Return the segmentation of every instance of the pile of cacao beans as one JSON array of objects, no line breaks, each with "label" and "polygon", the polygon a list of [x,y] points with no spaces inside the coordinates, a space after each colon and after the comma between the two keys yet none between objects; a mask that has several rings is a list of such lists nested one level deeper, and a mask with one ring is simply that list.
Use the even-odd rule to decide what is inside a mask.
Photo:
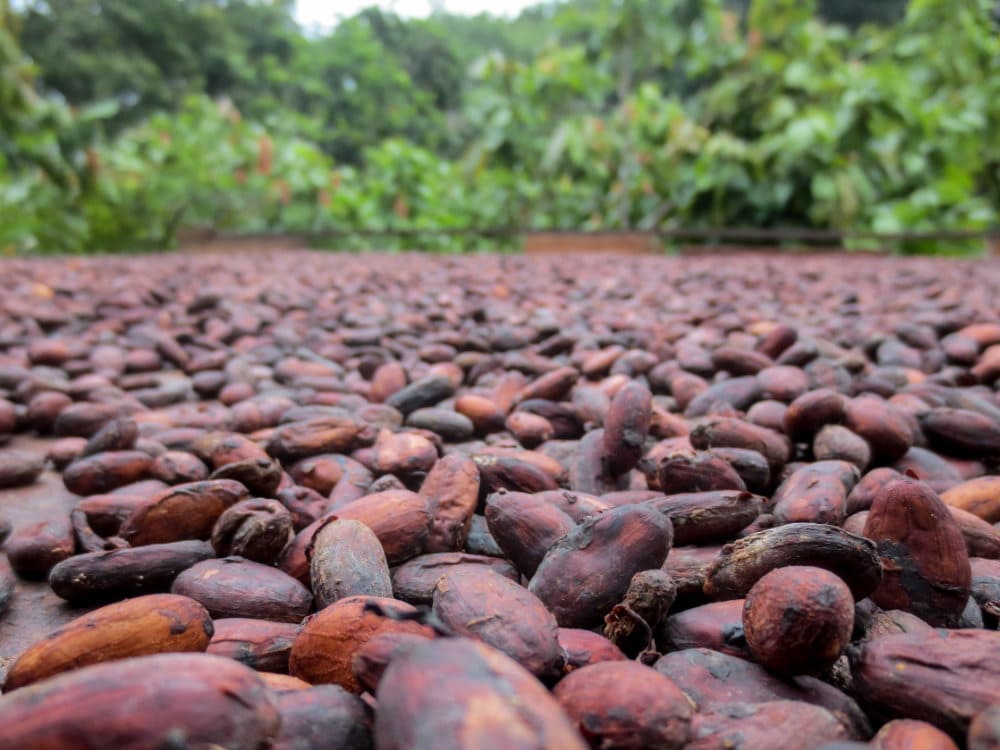
[{"label": "pile of cacao beans", "polygon": [[[1000,737],[1000,264],[923,259],[751,255],[726,257],[341,255],[305,252],[4,261],[0,278],[0,607],[8,618],[32,596],[59,597],[65,620],[39,630],[7,664],[0,706],[0,750],[150,749],[541,750],[904,748],[996,750]],[[31,518],[23,493],[56,476],[71,496],[66,510]]]}]

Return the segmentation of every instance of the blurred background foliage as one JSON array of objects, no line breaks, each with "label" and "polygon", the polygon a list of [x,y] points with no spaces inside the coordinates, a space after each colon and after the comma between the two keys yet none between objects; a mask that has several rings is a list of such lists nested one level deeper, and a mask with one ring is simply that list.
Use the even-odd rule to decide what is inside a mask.
[{"label": "blurred background foliage", "polygon": [[[321,33],[297,27],[292,0],[0,0],[0,252],[110,251],[169,247],[182,227],[241,232],[286,232],[503,227],[608,229],[672,227],[803,227],[853,231],[976,230],[1000,224],[1000,4],[995,0],[589,0],[540,4],[514,19],[437,13],[426,19],[402,19],[373,7]],[[494,240],[441,233],[402,239],[345,238],[339,245],[458,250],[493,246]],[[940,245],[906,245],[903,251],[937,251]]]}]

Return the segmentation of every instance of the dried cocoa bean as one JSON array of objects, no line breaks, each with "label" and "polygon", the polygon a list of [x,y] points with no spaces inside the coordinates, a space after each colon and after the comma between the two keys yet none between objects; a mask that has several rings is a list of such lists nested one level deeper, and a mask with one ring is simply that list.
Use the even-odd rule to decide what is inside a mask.
[{"label": "dried cocoa bean", "polygon": [[818,461],[839,460],[845,461],[854,465],[861,471],[865,470],[871,461],[871,449],[865,440],[845,427],[831,424],[823,426],[813,439],[812,447],[813,455]]},{"label": "dried cocoa bean", "polygon": [[1000,706],[993,706],[977,714],[970,725],[968,735],[968,750],[990,750],[1000,745]]},{"label": "dried cocoa bean", "polygon": [[870,597],[880,608],[909,610],[934,625],[945,626],[954,623],[965,607],[970,594],[971,576],[966,545],[959,528],[944,504],[925,484],[902,477],[884,486],[876,497],[866,521],[864,535],[875,543],[882,561],[883,579]]},{"label": "dried cocoa bean", "polygon": [[0,488],[15,487],[32,484],[40,477],[44,468],[44,462],[43,457],[31,452],[20,450],[6,450],[0,451]]},{"label": "dried cocoa bean", "polygon": [[276,459],[285,462],[291,462],[312,456],[327,453],[348,453],[362,429],[352,418],[330,416],[286,424],[276,429],[267,444],[267,452]]},{"label": "dried cocoa bean", "polygon": [[524,411],[518,411],[508,416],[504,423],[505,427],[522,446],[531,449],[555,437],[555,429],[550,421],[544,417]]},{"label": "dried cocoa bean", "polygon": [[831,713],[820,707],[795,701],[774,701],[776,702],[732,704],[720,706],[711,713],[697,714],[692,718],[690,742],[685,746],[689,750],[749,750],[766,747],[778,750],[794,750],[817,747],[827,741],[846,739],[847,732]]},{"label": "dried cocoa bean", "polygon": [[894,469],[885,467],[872,470],[865,474],[849,493],[847,500],[846,514],[851,515],[862,511],[869,510],[876,496],[881,493],[887,484],[898,479],[902,475]]},{"label": "dried cocoa bean", "polygon": [[755,450],[765,456],[773,474],[778,474],[791,457],[791,447],[787,438],[779,433],[735,418],[715,417],[699,421],[692,428],[689,438],[693,447],[702,450],[719,447],[741,448]]},{"label": "dried cocoa bean", "polygon": [[459,550],[464,546],[479,496],[480,482],[479,472],[475,462],[468,458],[457,456],[446,456],[435,463],[420,488],[420,495],[427,499],[431,519],[429,534],[425,546],[426,552],[447,552]]},{"label": "dried cocoa bean", "polygon": [[635,504],[659,495],[655,492],[646,492],[632,493],[625,491],[603,495],[601,499],[585,493],[562,490],[554,490],[534,494],[535,498],[554,505],[565,513],[575,522],[579,523],[589,516],[620,505]]},{"label": "dried cocoa bean", "polygon": [[436,434],[444,441],[458,443],[471,439],[475,433],[475,426],[469,418],[450,409],[428,407],[413,411],[406,417],[406,424],[411,427],[427,430]]},{"label": "dried cocoa bean", "polygon": [[336,514],[341,519],[360,521],[371,529],[382,544],[389,565],[397,565],[420,554],[429,536],[430,516],[427,499],[417,494],[406,490],[390,490],[385,492],[368,495],[337,509]]},{"label": "dried cocoa bean", "polygon": [[854,602],[847,585],[837,576],[827,570],[802,566],[788,566],[773,570],[761,578],[747,594],[742,619],[747,644],[755,659],[769,669],[780,674],[814,674],[833,665],[842,654],[850,639],[854,623]]},{"label": "dried cocoa bean", "polygon": [[383,430],[373,448],[374,453],[371,468],[378,474],[391,474],[401,478],[416,476],[424,476],[431,470],[438,458],[438,451],[431,441],[419,434],[413,432],[393,434]]},{"label": "dried cocoa bean", "polygon": [[881,465],[891,463],[901,458],[914,443],[913,433],[905,417],[891,404],[879,398],[866,396],[848,400],[845,410],[844,421],[845,426],[868,443],[871,450],[871,459],[873,463]]},{"label": "dried cocoa bean", "polygon": [[746,490],[746,484],[734,467],[724,458],[712,452],[697,451],[678,451],[659,458],[653,466],[646,465],[646,473],[655,477],[656,487],[666,494],[673,495],[682,493],[705,492],[716,490]]},{"label": "dried cocoa bean", "polygon": [[726,654],[743,658],[751,658],[746,642],[741,618],[744,606],[744,600],[740,599],[701,605],[672,615],[665,620],[657,637],[662,646],[661,650],[679,650],[693,648],[709,648]]},{"label": "dried cocoa bean", "polygon": [[243,485],[232,480],[218,479],[175,486],[156,494],[140,505],[122,525],[119,535],[134,546],[166,543],[191,539],[208,539],[217,520],[227,508],[247,498],[248,493]]},{"label": "dried cocoa bean", "polygon": [[371,722],[364,704],[360,699],[333,685],[321,685],[298,691],[280,693],[273,698],[280,717],[280,727],[270,750],[324,750],[331,747],[340,750],[372,750]]},{"label": "dried cocoa bean", "polygon": [[189,453],[177,451],[167,451],[154,459],[149,469],[149,475],[153,478],[164,482],[169,485],[200,481],[208,478],[209,474],[207,467],[200,459]]},{"label": "dried cocoa bean", "polygon": [[481,479],[480,493],[494,492],[503,489],[511,491],[532,493],[557,489],[559,485],[550,475],[537,466],[523,459],[509,455],[493,455],[477,455],[472,458],[479,471]]},{"label": "dried cocoa bean", "polygon": [[274,497],[280,486],[282,473],[281,468],[276,462],[268,458],[248,458],[219,466],[211,474],[210,479],[225,479],[238,481],[246,487],[249,493],[257,497]]},{"label": "dried cocoa bean", "polygon": [[983,457],[1000,455],[1000,425],[993,419],[977,412],[961,409],[937,408],[929,411],[921,420],[921,427],[933,447],[943,452],[963,457]]},{"label": "dried cocoa bean", "polygon": [[395,568],[392,573],[392,596],[413,605],[431,605],[437,581],[443,576],[454,570],[465,569],[488,569],[516,583],[521,579],[517,570],[507,561],[493,557],[457,552],[447,552],[421,555]]},{"label": "dried cocoa bean", "polygon": [[13,570],[22,578],[35,578],[47,576],[52,568],[74,554],[76,540],[70,520],[67,516],[60,515],[18,529],[10,535],[5,544],[8,559]]},{"label": "dried cocoa bean", "polygon": [[813,438],[825,425],[838,423],[845,417],[847,401],[842,395],[829,389],[821,388],[804,394],[790,403],[784,415],[784,430],[791,440],[797,443],[811,442]]},{"label": "dried cocoa bean", "polygon": [[479,640],[501,651],[539,678],[555,677],[562,673],[564,662],[557,636],[558,626],[555,618],[538,598],[517,583],[488,569],[459,568],[449,572],[438,580],[433,598],[433,612],[447,628],[457,635]]},{"label": "dried cocoa bean", "polygon": [[136,598],[103,607],[76,619],[37,642],[22,653],[9,669],[4,686],[6,692],[46,679],[60,673],[98,663],[168,652],[205,651],[213,634],[213,625],[207,610],[195,601],[186,597],[166,594],[156,594]]},{"label": "dried cocoa bean", "polygon": [[373,636],[356,652],[352,660],[353,673],[362,687],[369,693],[374,695],[385,671],[392,660],[431,640],[430,635],[405,632],[387,631]]},{"label": "dried cocoa bean", "polygon": [[382,750],[450,750],[490,743],[512,750],[584,750],[587,746],[557,702],[539,682],[512,660],[486,645],[464,639],[438,639],[415,649],[392,662],[380,683],[376,696],[378,704],[375,720],[376,746]]},{"label": "dried cocoa bean", "polygon": [[292,520],[290,514],[282,504],[275,500],[256,498],[239,502],[223,511],[216,522],[212,532],[211,543],[218,556],[239,556],[255,562],[270,564],[276,561],[293,537]]},{"label": "dried cocoa bean", "polygon": [[797,523],[817,523],[841,526],[846,516],[847,496],[859,479],[859,471],[853,464],[843,461],[818,461],[798,469],[779,486],[772,499],[772,512],[778,524]]},{"label": "dried cocoa bean", "polygon": [[770,468],[764,456],[758,452],[753,450],[737,448],[715,448],[708,453],[723,459],[733,468],[743,481],[747,489],[757,494],[765,493],[771,487],[771,479]]},{"label": "dried cocoa bean", "polygon": [[666,654],[657,661],[654,667],[674,680],[695,704],[698,712],[708,712],[731,703],[747,703],[789,700],[810,703],[826,709],[838,719],[852,738],[866,740],[873,734],[868,719],[857,704],[849,697],[836,688],[814,677],[800,676],[783,678],[768,671],[761,666],[735,656],[704,648],[693,648]]},{"label": "dried cocoa bean", "polygon": [[455,394],[455,387],[449,378],[433,375],[415,381],[403,387],[384,399],[385,403],[395,408],[405,416],[420,408],[433,406]]},{"label": "dried cocoa bean", "polygon": [[689,737],[692,708],[691,702],[673,681],[655,670],[633,662],[614,661],[590,665],[575,670],[557,685],[552,693],[568,715],[577,725],[579,732],[590,741],[592,747],[613,750],[643,750],[647,748],[679,749],[685,747]]},{"label": "dried cocoa bean", "polygon": [[670,495],[647,501],[643,504],[656,509],[671,520],[674,532],[674,543],[681,546],[702,544],[730,539],[759,516],[762,499],[747,492],[731,491],[713,491]]},{"label": "dried cocoa bean", "polygon": [[90,437],[81,455],[86,457],[105,452],[127,451],[133,448],[139,435],[138,427],[134,420],[127,418],[120,418],[108,422]]},{"label": "dried cocoa bean", "polygon": [[533,575],[554,543],[576,527],[574,520],[553,504],[546,502],[537,495],[518,492],[493,493],[487,498],[485,517],[492,537],[521,574],[529,577]]},{"label": "dried cocoa bean", "polygon": [[1000,476],[989,476],[976,478],[962,483],[942,493],[941,500],[949,505],[971,513],[989,523],[1000,523]]},{"label": "dried cocoa bean", "polygon": [[216,618],[239,617],[265,619],[285,622],[298,623],[309,613],[312,603],[311,593],[296,580],[277,569],[237,557],[229,557],[221,559],[199,562],[179,574],[171,586],[172,593],[187,596],[199,602]]},{"label": "dried cocoa bean", "polygon": [[79,604],[117,599],[142,594],[167,591],[178,574],[199,562],[207,560],[215,555],[212,547],[205,541],[182,541],[165,544],[158,544],[77,555],[63,561],[53,567],[48,578],[49,584],[55,594],[68,601]]},{"label": "dried cocoa bean", "polygon": [[234,659],[255,670],[277,673],[287,673],[289,656],[292,644],[301,627],[297,624],[247,618],[222,618],[214,621],[214,631],[206,649],[208,653]]},{"label": "dried cocoa bean", "polygon": [[63,473],[63,481],[67,489],[75,494],[84,495],[107,493],[121,486],[135,482],[147,476],[153,461],[149,455],[141,451],[128,450],[98,453],[77,460],[67,466]]},{"label": "dried cocoa bean", "polygon": [[791,565],[805,565],[826,569],[841,577],[849,587],[856,600],[863,599],[874,591],[882,579],[882,566],[875,545],[866,539],[851,535],[838,528],[822,524],[794,523],[758,532],[725,546],[709,569],[704,585],[705,595],[715,599],[743,598],[758,580],[773,569]]},{"label": "dried cocoa bean", "polygon": [[608,469],[614,475],[620,475],[634,468],[640,457],[649,430],[652,402],[652,395],[646,387],[636,381],[631,381],[618,391],[611,403],[605,422],[603,437],[603,447]]},{"label": "dried cocoa bean", "polygon": [[328,508],[328,503],[324,498],[314,491],[298,485],[293,486],[276,492],[276,499],[288,510],[291,517],[293,529],[297,533],[324,516]]},{"label": "dried cocoa bean", "polygon": [[545,556],[531,580],[529,590],[541,599],[553,613],[561,627],[585,627],[597,625],[626,592],[631,576],[638,572],[662,566],[672,543],[672,527],[668,518],[653,509],[641,506],[626,506],[612,509],[587,519],[556,542]]},{"label": "dried cocoa bean", "polygon": [[915,747],[923,748],[927,750],[960,750],[949,736],[926,722],[908,719],[898,719],[887,723],[879,731],[873,739],[871,745],[876,750],[908,750]]},{"label": "dried cocoa bean", "polygon": [[1000,667],[1000,633],[977,630],[931,630],[927,632],[887,636],[866,642],[848,653],[859,700],[891,715],[928,721],[957,740],[963,741],[973,716],[1000,700],[1000,688],[995,677]]},{"label": "dried cocoa bean", "polygon": [[310,567],[310,580],[317,609],[321,609],[337,600],[356,595],[391,597],[393,592],[388,563],[381,543],[373,531],[359,521],[331,517],[317,529],[306,552]]},{"label": "dried cocoa bean", "polygon": [[111,747],[128,750],[171,746],[179,735],[185,743],[235,750],[269,747],[279,730],[280,718],[265,685],[255,672],[236,662],[206,654],[161,654],[85,667],[0,697],[0,720],[5,729],[0,735],[1,750],[75,750],[81,747]]},{"label": "dried cocoa bean", "polygon": [[558,639],[563,651],[566,664],[565,669],[567,673],[588,665],[608,661],[624,661],[628,659],[620,649],[604,637],[588,630],[569,628],[559,628]]},{"label": "dried cocoa bean", "polygon": [[289,660],[289,673],[313,684],[337,684],[352,693],[360,693],[362,688],[352,670],[352,661],[356,653],[375,635],[385,632],[397,632],[433,635],[426,627],[415,622],[393,620],[366,609],[366,605],[377,605],[405,616],[418,612],[411,606],[393,599],[362,596],[355,596],[339,600],[321,610],[305,622],[293,645]]}]

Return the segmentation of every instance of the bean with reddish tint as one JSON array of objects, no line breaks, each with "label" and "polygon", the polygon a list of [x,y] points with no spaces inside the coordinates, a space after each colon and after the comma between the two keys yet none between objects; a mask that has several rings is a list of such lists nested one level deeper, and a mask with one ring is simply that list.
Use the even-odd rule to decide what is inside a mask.
[{"label": "bean with reddish tint", "polygon": [[75,539],[70,520],[67,516],[61,515],[16,529],[5,542],[5,548],[10,565],[19,576],[27,578],[45,577],[53,567],[71,557],[75,549]]},{"label": "bean with reddish tint", "polygon": [[970,593],[971,577],[967,547],[959,526],[938,496],[923,483],[901,477],[885,486],[875,499],[865,523],[864,536],[876,543],[884,572],[882,580],[871,596],[874,602],[884,608],[911,611],[934,625],[944,627],[955,624],[966,605]]},{"label": "bean with reddish tint", "polygon": [[849,642],[854,622],[854,603],[849,588],[839,577],[823,569],[800,566],[789,566],[774,570],[759,580],[747,594],[743,611],[743,627],[750,651],[759,662],[773,671],[783,674],[806,674],[815,673],[831,666],[841,655]]},{"label": "bean with reddish tint", "polygon": [[596,625],[625,594],[632,576],[637,572],[660,567],[666,558],[672,542],[672,525],[667,517],[653,509],[640,506],[623,506],[589,518],[556,542],[545,556],[532,577],[529,587],[553,612],[561,627],[584,627]]},{"label": "bean with reddish tint", "polygon": [[42,473],[44,466],[43,457],[37,454],[18,450],[0,450],[0,488],[15,487],[31,484],[37,480]]},{"label": "bean with reddish tint", "polygon": [[630,662],[611,661],[587,666],[575,670],[558,684],[553,693],[571,719],[577,723],[580,733],[589,739],[592,747],[610,750],[643,750],[647,748],[678,749],[685,747],[689,736],[692,707],[689,700],[672,680],[647,666]]},{"label": "bean with reddish tint", "polygon": [[211,540],[214,549],[220,557],[235,555],[257,562],[268,564],[275,562],[293,537],[291,516],[287,509],[276,500],[252,499],[240,502],[228,508],[220,515],[213,528]]},{"label": "bean with reddish tint", "polygon": [[313,596],[300,583],[277,569],[237,557],[229,557],[197,563],[179,574],[171,586],[171,592],[187,596],[201,603],[216,618],[242,617],[298,623],[310,612]]}]

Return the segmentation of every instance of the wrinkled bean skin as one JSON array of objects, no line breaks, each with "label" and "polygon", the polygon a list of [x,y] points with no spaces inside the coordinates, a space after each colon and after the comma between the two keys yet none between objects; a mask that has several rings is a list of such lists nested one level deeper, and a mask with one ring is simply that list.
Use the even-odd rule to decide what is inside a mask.
[{"label": "wrinkled bean skin", "polygon": [[[375,727],[376,746],[385,750],[457,750],[471,746],[492,746],[523,750],[583,750],[588,747],[558,703],[537,680],[508,657],[489,647],[466,639],[438,639],[413,650],[391,663],[379,685],[376,697],[379,705]],[[515,702],[506,696],[518,696]]]},{"label": "wrinkled bean skin", "polygon": [[254,671],[234,661],[206,654],[163,654],[88,666],[13,692],[0,699],[0,715],[5,730],[0,735],[0,749],[70,750],[81,747],[112,747],[130,750],[163,746],[180,734],[193,743],[235,750],[267,747],[279,731],[280,718],[263,680]]}]

